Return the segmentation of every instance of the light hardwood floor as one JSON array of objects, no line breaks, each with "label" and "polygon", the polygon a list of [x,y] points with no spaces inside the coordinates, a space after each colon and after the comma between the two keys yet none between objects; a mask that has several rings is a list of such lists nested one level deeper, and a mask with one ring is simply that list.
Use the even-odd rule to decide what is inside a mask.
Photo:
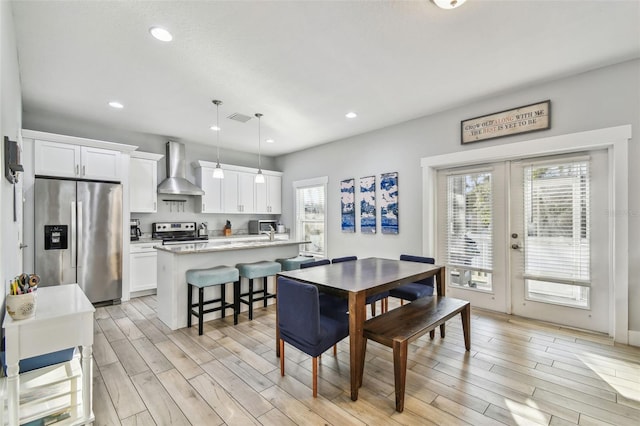
[{"label": "light hardwood floor", "polygon": [[[516,425],[639,425],[640,421],[640,349],[612,343],[607,337],[561,328],[524,319],[475,310],[472,314],[472,350],[466,354],[459,317],[448,322],[446,338],[430,341],[427,335],[410,345],[404,413],[396,413],[391,350],[374,342],[368,342],[363,384],[358,402],[349,400],[348,338],[339,344],[337,359],[330,350],[320,359],[318,399],[312,399],[310,357],[286,345],[286,377],[281,377],[275,351],[274,335],[275,307],[256,309],[251,323],[241,314],[241,323],[234,327],[231,318],[205,323],[204,336],[197,336],[197,327],[172,332],[156,318],[156,296],[146,296],[113,306],[97,308],[95,319],[94,366],[94,409],[97,425],[252,425],[305,425],[309,424],[356,425],[455,425],[460,424],[483,425],[499,424]],[[390,298],[390,309],[398,303]]]}]

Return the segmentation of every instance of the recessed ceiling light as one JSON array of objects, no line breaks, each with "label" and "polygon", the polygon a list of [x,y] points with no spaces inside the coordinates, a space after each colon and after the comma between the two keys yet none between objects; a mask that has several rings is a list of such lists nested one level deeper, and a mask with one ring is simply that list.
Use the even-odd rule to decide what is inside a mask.
[{"label": "recessed ceiling light", "polygon": [[462,5],[467,0],[432,0],[437,6],[443,9],[448,9],[448,10],[456,8]]},{"label": "recessed ceiling light", "polygon": [[357,116],[358,115],[354,112],[349,112],[344,116],[347,118],[356,118]]},{"label": "recessed ceiling light", "polygon": [[152,36],[157,39],[161,41],[166,42],[172,41],[173,37],[169,31],[163,28],[159,27],[151,27],[149,30]]},{"label": "recessed ceiling light", "polygon": [[117,101],[112,101],[108,103],[109,106],[116,109],[121,109],[125,106],[123,104]]},{"label": "recessed ceiling light", "polygon": [[209,128],[213,131],[219,131],[221,130],[220,127],[219,127],[215,125],[214,125]]},{"label": "recessed ceiling light", "polygon": [[276,141],[273,139],[266,139],[265,143],[266,142],[269,143],[273,143]]}]

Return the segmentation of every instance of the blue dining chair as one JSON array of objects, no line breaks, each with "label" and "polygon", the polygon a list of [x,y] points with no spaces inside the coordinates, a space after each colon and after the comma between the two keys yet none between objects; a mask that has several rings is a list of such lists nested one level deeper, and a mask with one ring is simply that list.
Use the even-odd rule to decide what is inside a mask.
[{"label": "blue dining chair", "polygon": [[318,291],[316,286],[284,277],[278,277],[277,302],[278,324],[280,336],[279,343],[281,376],[285,375],[284,364],[284,343],[286,342],[312,357],[313,391],[313,398],[317,397],[317,383],[318,357],[329,348],[336,345],[340,341],[349,335],[349,317],[347,313],[330,310],[325,312],[320,309]]},{"label": "blue dining chair", "polygon": [[[338,311],[343,313],[348,311],[348,300],[344,298],[339,297],[328,294],[327,293],[319,292],[319,299],[320,307],[321,311],[332,310]],[[299,266],[302,269],[325,265],[329,265],[331,262],[327,259],[316,260],[318,261],[307,262]]]},{"label": "blue dining chair", "polygon": [[[366,297],[366,304],[371,305],[371,315],[376,317],[376,309],[375,305],[377,301],[381,301],[381,312],[383,313],[387,312],[388,308],[388,298],[390,292],[386,291],[381,293]],[[339,263],[344,262],[353,261],[357,260],[357,256],[346,256],[332,259],[331,263]]]},{"label": "blue dining chair", "polygon": [[[420,298],[433,295],[434,291],[434,277],[430,277],[419,281],[406,284],[390,290],[390,296],[401,299],[401,306],[405,300],[409,301],[413,301]],[[424,263],[429,264],[435,264],[435,259],[433,258],[402,254],[399,260]]]}]

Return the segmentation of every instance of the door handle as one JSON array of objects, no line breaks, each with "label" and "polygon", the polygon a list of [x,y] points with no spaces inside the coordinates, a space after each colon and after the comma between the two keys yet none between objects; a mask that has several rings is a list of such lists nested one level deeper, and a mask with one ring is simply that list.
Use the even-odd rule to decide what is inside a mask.
[{"label": "door handle", "polygon": [[19,248],[22,249],[26,248],[29,246],[26,244],[20,243]]},{"label": "door handle", "polygon": [[71,202],[71,229],[69,237],[71,250],[70,254],[71,260],[71,267],[74,268],[76,267],[77,245],[77,227],[76,218],[77,220],[76,202]]},{"label": "door handle", "polygon": [[515,243],[511,245],[511,248],[515,250],[521,249],[520,248],[519,244]]}]

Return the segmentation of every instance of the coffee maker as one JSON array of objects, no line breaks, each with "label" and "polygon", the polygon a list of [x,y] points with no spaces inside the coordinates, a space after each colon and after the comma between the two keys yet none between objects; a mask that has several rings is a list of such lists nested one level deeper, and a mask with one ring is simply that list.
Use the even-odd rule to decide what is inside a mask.
[{"label": "coffee maker", "polygon": [[130,222],[130,240],[133,241],[137,241],[142,234],[140,228],[140,220],[138,219],[131,219]]}]

